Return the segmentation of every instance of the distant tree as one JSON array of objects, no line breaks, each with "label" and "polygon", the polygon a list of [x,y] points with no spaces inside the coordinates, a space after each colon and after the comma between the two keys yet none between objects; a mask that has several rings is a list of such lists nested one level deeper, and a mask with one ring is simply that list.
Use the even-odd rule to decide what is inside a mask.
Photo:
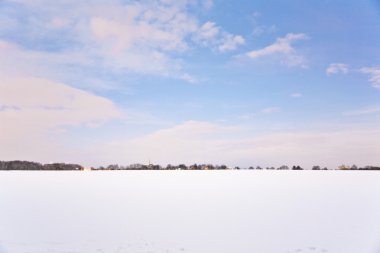
[{"label": "distant tree", "polygon": [[304,170],[299,166],[294,166],[293,165],[292,170]]},{"label": "distant tree", "polygon": [[363,168],[359,168],[362,170],[380,170],[380,167],[372,166],[366,166]]},{"label": "distant tree", "polygon": [[321,169],[320,166],[314,166],[313,165],[312,170],[320,170]]},{"label": "distant tree", "polygon": [[209,165],[203,164],[199,166],[198,165],[198,169],[204,170],[208,170],[209,169]]},{"label": "distant tree", "polygon": [[51,164],[47,164],[43,165],[43,169],[46,170],[82,170],[84,169],[81,165],[73,164],[57,163],[53,163]]},{"label": "distant tree", "polygon": [[18,160],[14,161],[5,161],[0,163],[0,170],[43,170],[43,165],[39,163],[32,162],[26,161],[21,161]]},{"label": "distant tree", "polygon": [[278,168],[276,169],[279,170],[289,170],[289,167],[285,165],[283,165]]},{"label": "distant tree", "polygon": [[109,165],[107,166],[107,170],[119,170],[119,168],[120,170],[119,165],[115,164],[113,165]]},{"label": "distant tree", "polygon": [[188,167],[184,164],[180,164],[179,166],[178,164],[178,168],[182,170],[186,170],[187,168]]},{"label": "distant tree", "polygon": [[356,165],[352,165],[351,168],[351,170],[358,170],[358,167]]},{"label": "distant tree", "polygon": [[173,165],[169,164],[168,164],[165,169],[168,170],[173,170],[175,167]]},{"label": "distant tree", "polygon": [[189,169],[192,170],[197,170],[198,169],[198,165],[196,164],[194,164],[190,166]]},{"label": "distant tree", "polygon": [[208,164],[207,167],[208,170],[214,170],[215,168],[215,166],[211,164]]},{"label": "distant tree", "polygon": [[225,165],[220,165],[218,169],[225,170],[227,169],[227,166]]},{"label": "distant tree", "polygon": [[149,171],[150,170],[161,170],[162,169],[160,165],[150,164],[148,166]]},{"label": "distant tree", "polygon": [[143,169],[143,165],[138,163],[136,164],[131,164],[128,166],[127,167],[128,170],[139,170]]}]

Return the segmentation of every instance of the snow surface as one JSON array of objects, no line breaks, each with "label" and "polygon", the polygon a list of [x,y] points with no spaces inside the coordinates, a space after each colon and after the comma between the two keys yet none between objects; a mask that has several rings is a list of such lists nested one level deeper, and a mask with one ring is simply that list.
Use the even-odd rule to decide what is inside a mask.
[{"label": "snow surface", "polygon": [[380,172],[338,171],[117,171],[87,172],[71,171],[65,172],[12,171],[0,173],[0,253],[173,253],[177,252],[202,253],[284,253],[289,252],[380,253]]}]

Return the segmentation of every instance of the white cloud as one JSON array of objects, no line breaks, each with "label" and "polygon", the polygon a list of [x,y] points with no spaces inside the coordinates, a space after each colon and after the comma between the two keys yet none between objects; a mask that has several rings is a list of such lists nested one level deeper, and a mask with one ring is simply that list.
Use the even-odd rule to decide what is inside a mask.
[{"label": "white cloud", "polygon": [[[55,157],[59,157],[59,151],[55,148],[61,144],[55,139],[53,141],[49,138],[56,133],[64,132],[64,129],[69,126],[81,126],[90,127],[97,126],[107,121],[121,117],[121,114],[117,107],[109,100],[66,85],[41,78],[0,76],[1,80],[0,85],[0,143],[0,153],[8,159],[29,159],[46,161],[50,156]],[[67,153],[75,147],[66,147]]]},{"label": "white cloud", "polygon": [[[117,0],[111,0],[106,4],[102,1],[94,1],[90,4],[86,1],[80,2],[71,0],[57,1],[52,5],[46,0],[31,1],[13,0],[20,4],[25,5],[25,20],[30,20],[19,25],[19,31],[28,30],[23,36],[27,39],[42,40],[46,34],[65,48],[59,52],[50,51],[51,55],[65,51],[65,55],[71,54],[71,59],[80,58],[84,59],[93,66],[104,66],[110,71],[148,74],[181,79],[182,76],[191,75],[183,69],[181,57],[187,50],[200,45],[209,47],[213,50],[224,52],[235,49],[245,41],[241,36],[228,33],[211,21],[200,27],[198,17],[187,10],[191,7],[212,8],[213,0],[196,1],[190,0],[174,1],[170,0],[154,1],[135,1],[121,2]],[[59,36],[59,41],[53,36]],[[36,14],[31,18],[30,13]],[[17,26],[14,31],[18,31]]]},{"label": "white cloud", "polygon": [[222,39],[221,44],[218,48],[220,52],[223,52],[235,50],[238,46],[243,45],[245,42],[244,38],[242,36],[229,34],[225,34]]},{"label": "white cloud", "polygon": [[90,23],[91,35],[83,37],[83,44],[94,45],[89,53],[102,58],[106,65],[114,69],[133,71],[138,73],[160,75],[170,77],[179,78],[185,74],[182,69],[180,61],[175,57],[171,56],[186,50],[190,47],[186,38],[196,31],[198,27],[196,18],[187,14],[185,10],[175,4],[165,3],[165,5],[145,4],[127,4],[122,7],[115,5],[112,13],[108,14],[101,12],[91,16]]},{"label": "white cloud", "polygon": [[290,95],[290,96],[296,98],[304,96],[300,93],[293,93],[291,94]]},{"label": "white cloud", "polygon": [[360,71],[362,73],[368,74],[370,75],[370,79],[369,80],[374,88],[380,89],[380,68],[374,67],[364,67],[366,68],[361,68]]},{"label": "white cloud", "polygon": [[12,77],[0,75],[0,153],[3,159],[11,160],[22,159],[44,162],[57,161],[84,161],[82,146],[79,141],[70,140],[70,145],[65,144],[64,136],[69,128],[74,127],[80,127],[89,128],[99,127],[104,123],[113,119],[117,119],[123,117],[118,108],[109,100],[105,98],[91,94],[85,91],[70,87],[64,84],[41,78],[27,77]]},{"label": "white cloud", "polygon": [[209,47],[217,51],[222,52],[232,51],[238,48],[238,46],[245,44],[245,40],[242,36],[238,35],[234,35],[226,32],[222,32],[220,27],[216,26],[216,24],[212,22],[208,21],[202,25],[196,34],[194,35],[193,40],[197,43],[205,47]]},{"label": "white cloud", "polygon": [[168,12],[154,12],[146,7],[137,8],[133,6],[130,11],[126,6],[124,10],[127,18],[116,20],[110,17],[92,17],[90,23],[91,32],[95,35],[95,39],[101,43],[111,47],[114,50],[121,53],[125,50],[131,49],[135,47],[144,49],[151,48],[155,50],[159,49],[165,51],[171,50],[178,51],[184,50],[188,47],[183,37],[197,29],[195,21],[182,13],[177,13],[174,11]]},{"label": "white cloud", "polygon": [[246,54],[252,58],[256,58],[269,55],[280,53],[283,54],[289,54],[294,52],[294,49],[291,44],[295,41],[300,40],[304,40],[308,37],[304,34],[296,34],[290,33],[285,36],[286,37],[278,38],[277,38],[276,42],[262,49],[252,51]]},{"label": "white cloud", "polygon": [[268,46],[261,49],[251,51],[246,54],[249,57],[253,59],[268,56],[276,55],[280,55],[285,56],[285,60],[288,65],[295,66],[305,66],[304,61],[302,56],[297,54],[296,51],[292,45],[295,42],[301,40],[305,40],[309,37],[302,33],[296,34],[292,33],[288,33],[285,37],[276,38],[276,42]]},{"label": "white cloud", "polygon": [[[99,61],[99,52],[95,52],[83,50],[83,52],[74,51],[52,52],[42,52],[23,49],[16,45],[0,40],[0,53],[3,57],[0,58],[0,73],[18,75],[34,75],[45,76],[51,79],[60,79],[67,80],[79,74],[82,86],[88,86],[89,83],[93,83],[85,74],[78,71],[72,71],[72,68],[67,69],[67,66],[75,65],[77,69],[84,68],[92,68],[96,69],[100,66],[107,69],[110,73],[124,71],[157,75],[190,81],[191,75],[183,72],[180,61],[172,58],[163,52],[149,50],[138,52],[135,50],[125,51],[122,55],[115,50],[109,50],[105,49],[104,54],[108,57],[102,57]],[[190,82],[195,80],[194,76]],[[104,87],[108,89],[113,87]]]},{"label": "white cloud", "polygon": [[215,40],[219,34],[220,30],[220,28],[216,26],[217,25],[213,22],[208,21],[201,26],[198,31],[194,38],[197,42],[205,46],[207,46],[210,42]]},{"label": "white cloud", "polygon": [[327,75],[336,74],[340,73],[347,74],[349,70],[347,64],[339,63],[331,63],[327,69],[326,68],[326,73]]},{"label": "white cloud", "polygon": [[[29,122],[28,127],[34,125],[48,128],[63,125],[71,125],[100,123],[121,116],[115,105],[109,100],[69,86],[42,78],[24,77],[11,77],[1,76],[0,91],[0,99],[2,106],[10,108],[1,111],[1,115],[3,124],[12,124],[13,120],[20,121],[25,120]],[[13,131],[13,127],[8,129]]]}]

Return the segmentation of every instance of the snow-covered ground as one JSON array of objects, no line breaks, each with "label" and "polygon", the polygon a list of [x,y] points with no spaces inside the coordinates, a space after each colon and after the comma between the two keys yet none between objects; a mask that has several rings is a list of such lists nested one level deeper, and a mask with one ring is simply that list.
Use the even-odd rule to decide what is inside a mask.
[{"label": "snow-covered ground", "polygon": [[57,172],[13,171],[0,173],[0,253],[170,253],[180,252],[203,253],[285,253],[289,252],[380,253],[380,172],[356,171],[113,171],[91,172]]}]

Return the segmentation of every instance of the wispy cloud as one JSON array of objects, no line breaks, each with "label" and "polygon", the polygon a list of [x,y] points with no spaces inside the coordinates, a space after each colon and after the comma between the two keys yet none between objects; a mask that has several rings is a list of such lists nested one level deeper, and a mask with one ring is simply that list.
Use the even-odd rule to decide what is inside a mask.
[{"label": "wispy cloud", "polygon": [[102,59],[104,64],[112,69],[132,71],[138,73],[159,75],[181,79],[181,76],[185,74],[178,58],[174,56],[180,54],[191,46],[186,39],[190,35],[198,30],[197,19],[186,12],[186,4],[182,5],[171,3],[156,3],[148,2],[146,3],[133,3],[120,5],[116,3],[107,7],[110,11],[106,12],[98,12],[95,10],[90,14],[88,26],[88,31],[84,26],[84,34],[89,34],[83,37],[82,44],[91,46],[91,54]]},{"label": "wispy cloud", "polygon": [[209,45],[210,42],[215,40],[219,34],[220,32],[220,27],[216,26],[217,25],[213,22],[208,21],[201,26],[198,31],[195,35],[194,37],[195,41],[205,46]]},{"label": "wispy cloud", "polygon": [[[19,33],[23,40],[18,40],[20,47],[40,53],[61,54],[77,54],[71,59],[82,58],[94,66],[101,66],[112,72],[123,72],[156,75],[184,80],[192,82],[195,78],[184,78],[192,75],[184,70],[181,57],[189,50],[201,46],[206,46],[218,52],[232,51],[245,42],[241,35],[231,34],[213,22],[209,21],[201,25],[196,13],[188,11],[189,8],[198,7],[207,9],[212,7],[213,0],[201,1],[171,1],[167,0],[153,1],[133,1],[123,2],[115,0],[108,1],[107,4],[97,1],[89,3],[87,1],[79,2],[71,0],[55,1],[54,5],[48,5],[49,1],[43,0],[35,1],[7,0],[18,4],[8,8],[18,8],[17,6],[23,5],[23,14],[26,21],[21,24],[16,16],[11,15],[7,18],[14,21],[13,33]],[[35,43],[39,45],[38,49],[29,47]],[[62,65],[68,63],[63,61]]]},{"label": "wispy cloud", "polygon": [[376,106],[374,107],[369,107],[356,110],[350,111],[345,112],[344,115],[347,116],[356,116],[367,115],[380,113],[380,106]]},{"label": "wispy cloud", "polygon": [[331,63],[327,69],[326,70],[326,74],[329,75],[341,73],[346,74],[349,72],[349,69],[347,64],[339,63]]},{"label": "wispy cloud", "polygon": [[280,110],[280,108],[278,107],[267,107],[269,108],[265,108],[261,110],[261,113],[267,114],[272,113],[279,112]]},{"label": "wispy cloud", "polygon": [[202,25],[194,36],[193,40],[197,43],[205,47],[209,47],[216,51],[223,52],[231,51],[235,50],[239,46],[244,44],[245,40],[242,36],[238,35],[234,35],[224,31],[214,23],[209,21]]},{"label": "wispy cloud", "polygon": [[253,25],[253,28],[252,35],[256,37],[260,36],[265,33],[266,33],[270,34],[275,32],[277,29],[276,25],[272,25],[274,24],[268,26],[259,24],[258,20],[261,15],[259,12],[255,11],[256,12],[253,12],[251,16],[251,20]]},{"label": "wispy cloud", "polygon": [[236,118],[239,120],[248,120],[252,119],[255,115],[256,114],[244,114],[240,115]]},{"label": "wispy cloud", "polygon": [[218,48],[220,52],[223,52],[235,50],[238,46],[242,45],[245,43],[245,39],[242,36],[238,35],[233,35],[228,33],[224,33],[223,36],[221,40],[221,42]]},{"label": "wispy cloud", "polygon": [[369,80],[374,88],[380,89],[380,68],[376,67],[364,67],[366,68],[361,68],[360,71],[362,73],[371,75]]},{"label": "wispy cloud", "polygon": [[276,38],[276,42],[268,46],[261,49],[251,51],[246,54],[249,57],[253,59],[268,56],[276,55],[280,55],[284,56],[287,64],[293,66],[305,66],[304,61],[302,56],[297,54],[295,49],[292,44],[297,41],[309,39],[307,35],[302,33],[295,34],[293,33],[289,33],[284,37]]},{"label": "wispy cloud", "polygon": [[250,120],[258,117],[261,115],[265,115],[279,112],[282,109],[279,107],[267,107],[258,111],[250,113],[245,113],[238,116],[237,115],[237,119],[242,120]]},{"label": "wispy cloud", "polygon": [[289,95],[292,96],[290,97],[297,98],[302,97],[304,95],[301,93],[293,93]]},{"label": "wispy cloud", "polygon": [[197,83],[200,81],[195,77],[186,73],[181,75],[178,78],[182,80],[186,81],[190,83]]},{"label": "wispy cloud", "polygon": [[275,32],[276,32],[277,28],[275,25],[265,26],[261,26],[261,25],[259,26],[255,26],[252,32],[252,35],[256,37],[259,36],[260,36],[265,33],[271,34]]}]

